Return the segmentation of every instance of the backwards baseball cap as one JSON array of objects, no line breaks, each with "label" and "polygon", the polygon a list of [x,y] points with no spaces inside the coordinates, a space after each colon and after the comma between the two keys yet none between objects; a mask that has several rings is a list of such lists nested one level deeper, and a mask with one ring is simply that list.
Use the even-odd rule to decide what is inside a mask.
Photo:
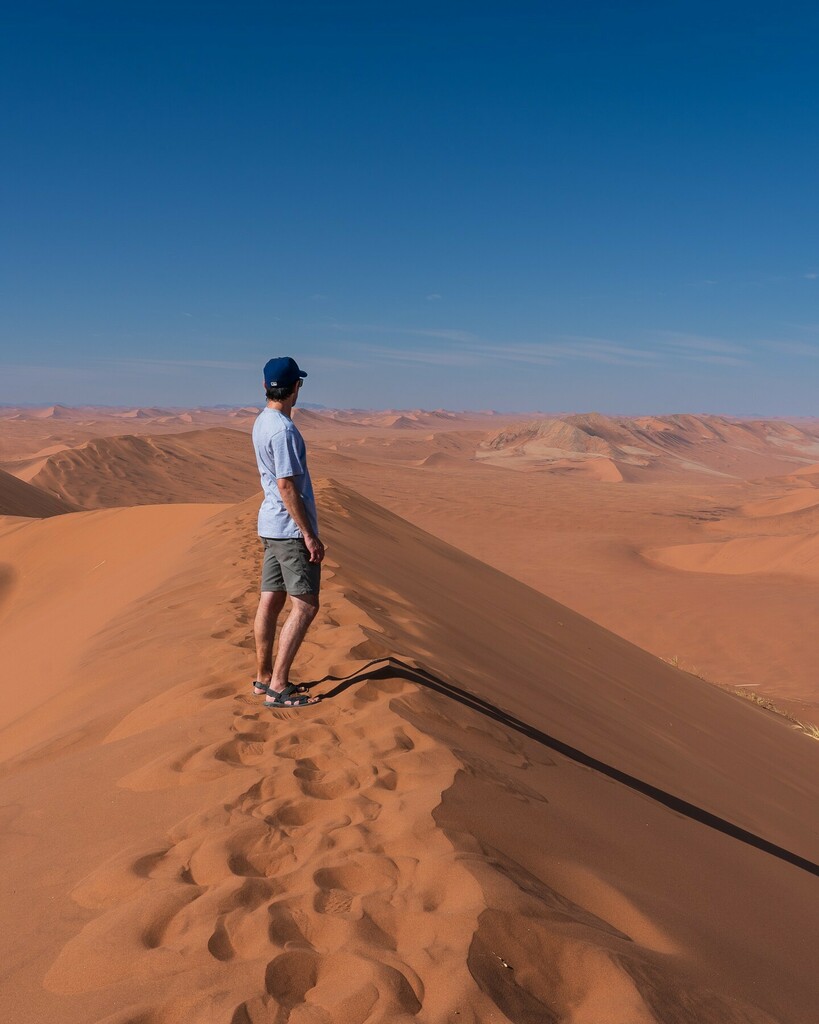
[{"label": "backwards baseball cap", "polygon": [[268,361],[264,368],[264,382],[266,388],[277,387],[290,387],[297,379],[306,377],[307,373],[301,370],[295,360],[290,357],[274,357]]}]

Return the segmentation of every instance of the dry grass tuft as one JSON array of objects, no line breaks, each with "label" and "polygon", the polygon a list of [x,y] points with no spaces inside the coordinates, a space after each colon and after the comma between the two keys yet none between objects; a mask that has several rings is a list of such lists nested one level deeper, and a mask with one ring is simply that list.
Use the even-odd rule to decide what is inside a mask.
[{"label": "dry grass tuft", "polygon": [[732,691],[737,695],[755,704],[764,710],[778,715],[784,718],[795,728],[814,740],[819,740],[819,726],[800,720],[787,711],[776,705],[772,700],[746,688],[736,688]]},{"label": "dry grass tuft", "polygon": [[679,656],[675,655],[663,660],[673,667],[705,681],[713,683],[754,704],[766,711],[780,716],[790,723],[793,727],[812,739],[819,741],[819,725],[799,719],[784,709],[775,704],[771,699],[747,688],[730,688],[709,679],[694,666],[685,669],[681,664]]}]

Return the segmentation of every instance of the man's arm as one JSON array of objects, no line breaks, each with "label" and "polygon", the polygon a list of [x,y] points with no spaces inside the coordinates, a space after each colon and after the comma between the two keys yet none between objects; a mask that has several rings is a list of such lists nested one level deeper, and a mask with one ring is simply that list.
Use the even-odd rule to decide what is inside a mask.
[{"label": "man's arm", "polygon": [[308,519],[302,498],[297,488],[293,477],[277,478],[277,485],[283,502],[288,512],[299,528],[309,552],[311,562],[321,562],[324,557],[324,547],[318,536],[314,534]]}]

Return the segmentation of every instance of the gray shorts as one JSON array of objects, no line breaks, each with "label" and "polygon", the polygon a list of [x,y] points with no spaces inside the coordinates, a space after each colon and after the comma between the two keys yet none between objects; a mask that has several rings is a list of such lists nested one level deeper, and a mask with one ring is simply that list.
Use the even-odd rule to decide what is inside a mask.
[{"label": "gray shorts", "polygon": [[318,594],[320,587],[321,567],[320,563],[311,563],[306,545],[301,538],[285,539],[261,538],[264,546],[261,588],[262,592],[286,592],[292,595]]}]

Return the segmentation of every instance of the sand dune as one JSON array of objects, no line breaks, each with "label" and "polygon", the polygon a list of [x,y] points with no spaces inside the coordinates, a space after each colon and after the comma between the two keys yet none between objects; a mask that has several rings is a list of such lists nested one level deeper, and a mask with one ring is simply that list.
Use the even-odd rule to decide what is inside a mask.
[{"label": "sand dune", "polygon": [[740,510],[743,515],[753,518],[786,515],[819,505],[819,489],[807,489],[788,493],[781,496],[750,503],[744,506]]},{"label": "sand dune", "polygon": [[[813,433],[786,423],[774,421],[734,421],[715,416],[614,417],[588,413],[540,419],[515,424],[491,435],[479,448],[476,457],[512,468],[531,468],[531,463],[581,461],[594,454],[615,461],[617,468],[634,467],[628,478],[635,480],[685,473],[717,474],[726,476],[771,473],[791,462],[808,458],[819,449],[819,438]],[[600,471],[599,479],[610,481],[614,480],[612,473]]]},{"label": "sand dune", "polygon": [[461,460],[446,452],[440,451],[435,451],[420,460],[419,465],[425,467],[430,468],[451,469],[461,464]]},{"label": "sand dune", "polygon": [[819,486],[819,464],[805,466],[795,470],[795,475],[799,477],[807,477],[812,486]]},{"label": "sand dune", "polygon": [[[32,410],[27,416],[33,419],[73,419],[76,413],[70,408],[58,404],[44,408]],[[26,414],[22,414],[21,418],[26,418]]]},{"label": "sand dune", "polygon": [[100,439],[48,457],[32,482],[39,486],[87,508],[197,501],[237,501],[258,491],[258,477],[247,433],[224,428],[203,431],[145,437],[130,435]]},{"label": "sand dune", "polygon": [[735,514],[709,525],[709,533],[728,534],[732,538],[723,541],[649,548],[644,551],[646,558],[657,565],[685,571],[729,575],[770,574],[787,574],[815,579],[819,578],[819,493],[814,487],[802,486],[795,490],[789,483],[798,477],[790,475],[780,480],[780,494],[740,505]]},{"label": "sand dune", "polygon": [[819,534],[807,535],[739,538],[721,543],[706,543],[645,551],[646,557],[657,564],[687,571],[740,575],[755,573],[787,573],[819,580]]},{"label": "sand dune", "polygon": [[586,478],[603,482],[614,483],[622,482],[626,478],[626,474],[618,466],[614,460],[600,457],[585,459],[558,459],[551,463],[548,468],[552,474]]},{"label": "sand dune", "polygon": [[16,516],[40,518],[57,515],[74,510],[75,506],[41,489],[0,470],[0,516]]},{"label": "sand dune", "polygon": [[[4,670],[0,727],[22,728],[21,716],[41,705],[46,692],[50,699],[40,718],[48,723],[61,720],[53,698],[73,685],[70,668],[75,658],[80,660],[89,640],[115,616],[167,575],[167,563],[192,528],[222,506],[180,505],[153,510],[150,518],[142,517],[138,509],[78,513],[44,520],[0,519],[0,562],[6,567],[8,591],[2,611],[2,634],[0,638],[0,662]],[[3,733],[3,757],[37,735],[37,721],[31,726],[35,731],[12,743],[10,731]],[[124,662],[119,669],[126,689],[132,667]],[[87,694],[89,681],[81,680],[83,699]],[[81,706],[81,715],[87,715],[89,709]]]},{"label": "sand dune", "polygon": [[[390,1024],[413,1020],[490,1022],[808,1024],[813,1014],[814,878],[800,859],[819,856],[809,817],[816,801],[815,744],[782,721],[666,665],[549,599],[435,539],[345,487],[327,482],[319,488],[330,560],[322,611],[298,664],[299,674],[329,698],[312,710],[271,714],[249,695],[249,646],[258,562],[255,498],[235,507],[179,506],[97,511],[31,523],[0,536],[0,558],[15,565],[14,599],[1,607],[3,641],[22,660],[4,688],[17,720],[4,730],[0,801],[10,826],[0,865],[6,883],[3,998],[8,1018],[42,1022],[322,1022]],[[69,616],[58,665],[48,668],[36,616]],[[29,681],[60,677],[45,703]]]},{"label": "sand dune", "polygon": [[[326,531],[345,567],[345,577],[358,591],[374,595],[360,606],[375,621],[394,652],[431,667],[439,675],[457,667],[457,680],[471,692],[525,718],[533,726],[565,730],[566,738],[660,787],[685,787],[701,776],[708,789],[714,813],[728,813],[734,787],[726,784],[725,805],[717,795],[720,786],[737,771],[745,778],[744,729],[773,727],[769,740],[756,735],[754,759],[777,733],[777,724],[736,716],[736,700],[703,681],[684,676],[684,692],[680,673],[552,600],[437,541],[380,507],[336,485],[322,489],[323,507],[333,513]],[[675,765],[661,768],[653,754],[644,761],[640,751],[658,739],[656,727],[671,720]],[[801,846],[808,857],[818,853],[806,822],[795,821],[778,835],[780,840]],[[752,820],[751,805],[767,786],[762,778],[743,810]],[[806,763],[817,754],[812,743],[795,744]],[[516,649],[512,663],[508,652],[512,633]],[[380,538],[368,554],[366,538]],[[737,728],[736,750],[729,733]],[[688,799],[696,790],[677,793]]]},{"label": "sand dune", "polygon": [[136,409],[127,410],[119,414],[124,419],[150,419],[158,415],[162,415],[161,411],[153,409],[135,408]]},{"label": "sand dune", "polygon": [[614,454],[612,446],[604,439],[562,420],[546,419],[521,424],[502,430],[487,442],[487,447],[492,450],[501,451],[516,450],[524,453],[531,452],[535,454],[542,449],[548,452],[555,450],[606,455]]},{"label": "sand dune", "polygon": [[625,482],[609,488],[584,475],[585,463],[569,463],[565,471],[553,467],[523,473],[465,458],[429,480],[418,480],[423,447],[413,449],[414,463],[380,457],[368,437],[343,449],[351,459],[340,469],[324,451],[315,451],[315,465],[464,551],[572,607],[662,658],[672,659],[720,684],[748,687],[790,704],[794,713],[819,723],[819,690],[815,669],[815,586],[810,577],[763,573],[736,575],[672,572],[645,561],[639,551],[751,536],[791,536],[819,532],[819,507],[778,516],[750,519],[737,513],[743,505],[782,493],[793,484],[695,475],[662,475],[632,483],[629,467],[617,464]]}]

